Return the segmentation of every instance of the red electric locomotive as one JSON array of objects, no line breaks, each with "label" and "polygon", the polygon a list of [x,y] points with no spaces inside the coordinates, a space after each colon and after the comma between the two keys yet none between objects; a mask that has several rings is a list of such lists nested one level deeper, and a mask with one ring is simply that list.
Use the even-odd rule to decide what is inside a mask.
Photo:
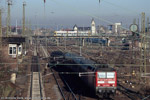
[{"label": "red electric locomotive", "polygon": [[115,93],[115,92],[117,88],[117,74],[115,70],[110,68],[102,68],[104,69],[100,68],[95,74],[97,75],[95,75],[96,77],[96,94],[98,95],[102,95],[100,94],[106,95],[110,94]]}]

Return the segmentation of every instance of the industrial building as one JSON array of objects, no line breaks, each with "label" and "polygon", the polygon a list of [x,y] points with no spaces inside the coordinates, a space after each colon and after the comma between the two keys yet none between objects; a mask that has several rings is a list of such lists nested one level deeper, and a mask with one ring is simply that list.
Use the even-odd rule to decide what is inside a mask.
[{"label": "industrial building", "polygon": [[20,55],[24,52],[23,51],[22,47],[24,42],[25,42],[25,38],[23,37],[3,37],[2,40],[3,44],[3,48],[5,48],[5,51],[8,51],[8,55],[13,58],[16,58],[17,54],[19,56]]},{"label": "industrial building", "polygon": [[115,33],[116,34],[121,32],[121,27],[122,23],[116,23],[109,25],[109,29],[113,32],[111,33]]}]

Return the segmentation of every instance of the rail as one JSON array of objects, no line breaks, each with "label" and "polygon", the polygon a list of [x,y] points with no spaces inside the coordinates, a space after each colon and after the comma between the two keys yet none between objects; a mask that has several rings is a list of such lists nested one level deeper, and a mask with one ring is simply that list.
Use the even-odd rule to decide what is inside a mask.
[{"label": "rail", "polygon": [[58,82],[56,77],[52,69],[50,67],[50,69],[52,72],[57,85],[58,85],[59,90],[64,100],[66,100],[66,99],[62,90],[59,83]]},{"label": "rail", "polygon": [[[57,80],[56,76],[51,67],[50,69],[52,72],[57,85],[58,85],[59,90],[64,100],[70,100],[70,99],[66,99],[66,98],[62,89],[61,88],[61,87],[58,81]],[[74,99],[74,100],[78,100],[77,99],[75,95],[70,87],[63,77],[61,77],[66,86],[69,90]],[[73,99],[71,99],[71,100],[72,100]]]},{"label": "rail", "polygon": [[[39,81],[40,91],[41,99],[43,97],[42,92],[42,87],[41,82],[42,84],[40,74],[40,68],[39,64],[37,65],[38,69]],[[38,61],[38,58],[37,59]]]},{"label": "rail", "polygon": [[31,77],[30,92],[30,96],[31,100],[43,100],[43,96],[42,91],[43,93],[42,89],[41,80],[40,73],[39,69],[40,71],[40,68],[38,64],[38,57],[37,56],[33,56],[32,60],[31,71],[32,75],[31,73]]},{"label": "rail", "polygon": [[30,96],[32,99],[32,87],[33,77],[33,73],[32,71],[31,77],[30,90]]},{"label": "rail", "polygon": [[141,100],[143,98],[140,94],[140,93],[127,88],[118,83],[118,88],[117,89],[122,93],[132,100]]},{"label": "rail", "polygon": [[77,99],[75,95],[70,87],[63,77],[62,78],[65,83],[67,87],[71,93],[75,100],[77,100]]}]

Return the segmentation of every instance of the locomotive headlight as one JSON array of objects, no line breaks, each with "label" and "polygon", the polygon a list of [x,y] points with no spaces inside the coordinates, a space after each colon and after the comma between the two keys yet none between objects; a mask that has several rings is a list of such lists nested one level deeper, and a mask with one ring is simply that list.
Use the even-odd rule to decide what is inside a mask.
[{"label": "locomotive headlight", "polygon": [[108,83],[115,83],[115,81],[108,81]]},{"label": "locomotive headlight", "polygon": [[116,90],[112,90],[113,94],[115,91]]},{"label": "locomotive headlight", "polygon": [[98,83],[104,83],[104,81],[98,81]]},{"label": "locomotive headlight", "polygon": [[102,91],[100,88],[99,90],[100,94]]}]

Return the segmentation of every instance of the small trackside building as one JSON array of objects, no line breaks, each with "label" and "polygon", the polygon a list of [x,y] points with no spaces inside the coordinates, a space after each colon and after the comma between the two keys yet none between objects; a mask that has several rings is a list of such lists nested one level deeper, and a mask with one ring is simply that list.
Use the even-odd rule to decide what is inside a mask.
[{"label": "small trackside building", "polygon": [[25,43],[25,37],[4,37],[2,38],[3,46],[5,49],[5,51],[8,51],[8,55],[14,58],[16,58],[17,54],[18,54],[19,57],[22,53],[23,55],[24,50],[23,49],[23,43]]}]

